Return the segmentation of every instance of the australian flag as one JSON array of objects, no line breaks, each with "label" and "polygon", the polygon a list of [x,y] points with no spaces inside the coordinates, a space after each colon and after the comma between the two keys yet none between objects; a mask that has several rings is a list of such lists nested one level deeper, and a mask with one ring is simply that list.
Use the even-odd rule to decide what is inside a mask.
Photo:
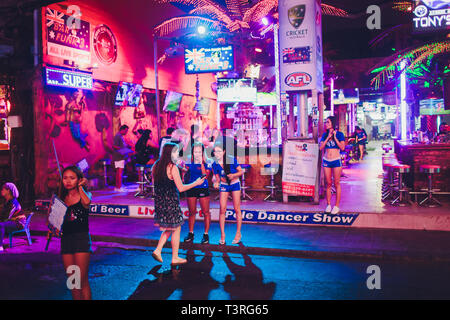
[{"label": "australian flag", "polygon": [[305,47],[289,48],[282,49],[282,55],[283,63],[309,63],[311,60],[311,49],[310,45]]}]

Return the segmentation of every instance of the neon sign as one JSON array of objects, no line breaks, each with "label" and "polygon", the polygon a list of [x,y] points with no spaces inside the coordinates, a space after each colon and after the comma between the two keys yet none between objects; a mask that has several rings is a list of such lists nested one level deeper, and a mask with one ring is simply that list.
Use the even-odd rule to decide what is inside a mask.
[{"label": "neon sign", "polygon": [[55,86],[72,88],[81,89],[86,89],[91,90],[93,81],[91,74],[76,72],[65,70],[46,67],[45,70],[45,79],[47,85]]},{"label": "neon sign", "polygon": [[415,7],[413,13],[413,32],[425,32],[441,30],[450,30],[450,1],[446,0],[420,0]]}]

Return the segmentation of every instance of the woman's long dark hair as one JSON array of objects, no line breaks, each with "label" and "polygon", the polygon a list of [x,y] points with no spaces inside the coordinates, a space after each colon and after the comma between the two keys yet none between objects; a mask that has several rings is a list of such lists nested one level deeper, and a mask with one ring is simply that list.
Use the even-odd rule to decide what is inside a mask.
[{"label": "woman's long dark hair", "polygon": [[228,160],[227,162],[226,142],[226,138],[224,135],[223,139],[216,140],[215,145],[214,143],[214,148],[218,147],[222,149],[224,153],[223,156],[223,167],[225,174],[225,178],[228,184],[231,182],[227,175],[231,173],[231,165]]},{"label": "woman's long dark hair", "polygon": [[142,135],[138,140],[136,143],[135,148],[136,151],[139,152],[143,151],[145,148],[150,137],[151,132],[152,131],[147,129],[143,131]]},{"label": "woman's long dark hair", "polygon": [[[59,198],[64,201],[66,197],[68,194],[68,189],[65,188],[63,183],[62,178],[63,177],[65,172],[70,170],[71,171],[75,173],[79,181],[80,180],[85,177],[84,176],[83,172],[76,166],[68,166],[70,167],[66,167],[62,172],[61,177],[61,181],[59,190],[58,195]],[[83,186],[83,188],[86,192],[87,191],[85,186]]]},{"label": "woman's long dark hair", "polygon": [[175,164],[172,160],[172,153],[174,148],[179,148],[178,144],[173,143],[169,142],[165,144],[164,144],[161,156],[160,157],[155,163],[152,168],[153,180],[155,184],[160,183],[167,177],[167,173],[166,171],[169,164]]},{"label": "woman's long dark hair", "polygon": [[[332,129],[336,130],[337,120],[335,116],[330,116],[326,118],[329,119],[332,125]],[[329,129],[327,129],[327,136],[329,133]]]},{"label": "woman's long dark hair", "polygon": [[[201,147],[202,149],[202,154],[205,155],[205,147],[203,143],[196,141],[198,142],[194,142],[191,147],[191,159],[190,159],[192,164],[194,164],[194,148],[197,147]],[[203,159],[202,160],[203,162]]]}]

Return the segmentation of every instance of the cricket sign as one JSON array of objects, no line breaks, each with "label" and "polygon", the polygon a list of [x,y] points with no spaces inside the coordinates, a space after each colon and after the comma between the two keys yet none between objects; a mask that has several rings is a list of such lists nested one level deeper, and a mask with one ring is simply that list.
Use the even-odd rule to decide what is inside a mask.
[{"label": "cricket sign", "polygon": [[323,92],[322,32],[321,5],[321,0],[279,0],[278,6],[280,30],[279,34],[280,42],[279,48],[281,60],[280,64],[281,92],[305,90],[316,90]]}]

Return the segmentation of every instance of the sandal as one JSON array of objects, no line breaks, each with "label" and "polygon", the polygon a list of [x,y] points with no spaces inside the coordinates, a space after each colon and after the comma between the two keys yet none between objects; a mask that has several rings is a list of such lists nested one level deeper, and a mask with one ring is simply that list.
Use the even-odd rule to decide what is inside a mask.
[{"label": "sandal", "polygon": [[219,244],[220,245],[225,245],[226,244],[225,240],[220,239]]}]

